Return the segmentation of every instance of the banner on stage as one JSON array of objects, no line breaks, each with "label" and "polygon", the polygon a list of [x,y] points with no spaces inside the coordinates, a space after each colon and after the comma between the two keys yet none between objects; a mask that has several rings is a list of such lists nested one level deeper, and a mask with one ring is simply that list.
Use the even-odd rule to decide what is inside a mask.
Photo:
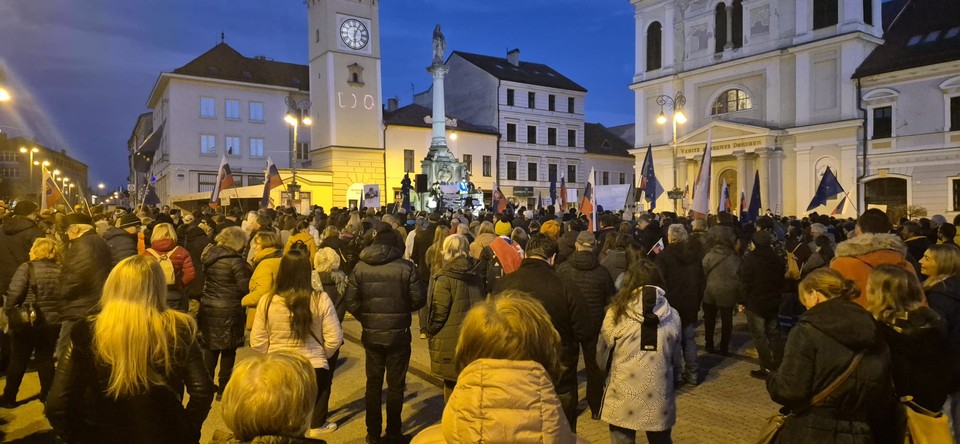
[{"label": "banner on stage", "polygon": [[631,187],[630,183],[621,185],[598,185],[595,187],[597,204],[605,211],[618,211],[623,209]]},{"label": "banner on stage", "polygon": [[367,208],[379,208],[381,205],[380,192],[380,188],[378,184],[365,184],[363,188],[364,190],[363,202],[363,206]]}]

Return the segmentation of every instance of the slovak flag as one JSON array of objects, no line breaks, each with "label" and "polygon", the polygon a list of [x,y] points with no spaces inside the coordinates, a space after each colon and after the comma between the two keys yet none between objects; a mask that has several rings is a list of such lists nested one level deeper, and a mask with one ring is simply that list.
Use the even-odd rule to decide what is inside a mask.
[{"label": "slovak flag", "polygon": [[230,188],[234,186],[234,180],[231,173],[229,165],[224,154],[222,158],[217,177],[217,181],[212,192],[209,205],[216,209],[219,205],[219,197],[222,190]]},{"label": "slovak flag", "polygon": [[567,190],[565,182],[565,177],[561,178],[560,192],[559,201],[561,209],[565,209],[567,198]]},{"label": "slovak flag", "polygon": [[840,201],[836,208],[831,212],[831,215],[842,215],[845,209],[845,204],[847,200],[847,196],[845,195]]},{"label": "slovak flag", "polygon": [[270,191],[275,188],[282,186],[283,182],[276,166],[270,157],[268,157],[265,173],[264,188],[260,205],[261,209],[267,208],[269,204]]},{"label": "slovak flag", "polygon": [[729,212],[732,207],[729,194],[729,188],[724,177],[722,183],[720,201],[718,212]]},{"label": "slovak flag", "polygon": [[594,177],[595,173],[592,167],[590,173],[586,187],[584,191],[584,195],[579,208],[580,213],[586,216],[588,220],[588,225],[587,229],[592,232],[597,231],[596,216],[596,209],[594,191]]},{"label": "slovak flag", "polygon": [[54,208],[58,202],[67,202],[64,196],[57,186],[53,178],[46,168],[42,168],[42,190],[43,199],[41,199],[41,209]]},{"label": "slovak flag", "polygon": [[740,203],[740,218],[743,219],[746,215],[748,210],[748,206],[745,195],[745,191],[741,190]]},{"label": "slovak flag", "polygon": [[506,208],[507,204],[507,200],[498,186],[494,182],[494,189],[492,197],[492,205],[494,209],[495,213],[499,214],[504,212]]},{"label": "slovak flag", "polygon": [[651,254],[658,254],[663,251],[665,247],[662,236],[655,245],[652,247],[648,253],[648,255]]}]

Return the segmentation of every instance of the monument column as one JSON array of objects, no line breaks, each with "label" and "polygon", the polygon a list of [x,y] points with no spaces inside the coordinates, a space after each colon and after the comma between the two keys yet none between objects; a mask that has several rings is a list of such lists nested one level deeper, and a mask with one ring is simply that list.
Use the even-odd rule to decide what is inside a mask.
[{"label": "monument column", "polygon": [[446,119],[444,98],[444,82],[445,76],[449,69],[445,64],[437,63],[436,59],[434,64],[427,69],[432,74],[433,84],[432,136],[430,150],[433,151],[447,146],[445,133]]}]

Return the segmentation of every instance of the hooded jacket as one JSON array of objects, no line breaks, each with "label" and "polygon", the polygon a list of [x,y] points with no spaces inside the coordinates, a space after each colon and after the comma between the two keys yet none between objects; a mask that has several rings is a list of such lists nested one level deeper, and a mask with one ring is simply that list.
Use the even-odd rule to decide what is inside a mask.
[{"label": "hooded jacket", "polygon": [[600,266],[593,251],[576,251],[570,255],[566,261],[557,266],[557,273],[567,281],[575,284],[580,291],[583,307],[587,315],[587,323],[590,329],[589,338],[596,338],[599,333],[607,305],[616,291],[613,280],[606,268]]},{"label": "hooded jacket", "polygon": [[35,239],[43,234],[34,221],[23,216],[11,216],[3,221],[0,227],[0,291],[5,291],[14,273],[19,265],[29,260],[29,251]]},{"label": "hooded jacket", "polygon": [[[960,356],[960,276],[953,276],[938,283],[927,289],[926,294],[928,305],[943,318],[942,329],[946,334],[948,344],[951,348],[954,355]],[[960,377],[960,372],[956,372],[956,376]]]},{"label": "hooded jacket", "polygon": [[602,256],[600,263],[609,273],[614,281],[624,272],[626,271],[626,254],[625,250],[619,249],[609,249]]},{"label": "hooded jacket", "polygon": [[[48,323],[55,323],[60,322],[59,303],[57,297],[57,291],[59,283],[60,266],[53,260],[39,260],[22,264],[17,269],[6,292],[5,308],[9,309],[19,304],[26,303],[36,303],[39,309],[41,319]],[[29,268],[33,266],[33,278],[31,282]]]},{"label": "hooded jacket", "polygon": [[[791,410],[798,410],[781,429],[778,442],[791,443],[874,443],[874,437],[889,437],[875,442],[887,442],[893,434],[885,427],[893,424],[892,416],[896,405],[890,370],[890,353],[876,322],[868,312],[854,302],[835,299],[817,304],[805,313],[789,335],[781,365],[768,379],[767,388],[772,400]],[[803,409],[815,395],[823,390],[847,369],[856,354],[862,351],[866,352],[859,365],[847,381],[824,402],[808,409]]]},{"label": "hooded jacket", "polygon": [[454,260],[432,277],[430,285],[431,301],[429,320],[426,329],[429,339],[428,343],[430,352],[432,373],[448,381],[456,381],[458,373],[454,360],[455,351],[462,323],[467,313],[472,306],[484,300],[486,295],[480,263],[472,258],[462,257]]},{"label": "hooded jacket", "polygon": [[557,263],[561,264],[567,260],[576,250],[576,242],[579,232],[571,230],[564,233],[558,240],[558,248]]},{"label": "hooded jacket", "polygon": [[701,246],[698,241],[688,239],[688,241],[668,244],[661,253],[656,256],[655,262],[663,274],[667,301],[677,310],[684,325],[695,323],[697,320],[706,284],[702,263]]},{"label": "hooded jacket", "polygon": [[741,259],[731,247],[722,245],[715,245],[704,257],[701,262],[706,276],[706,280],[703,303],[719,307],[732,307],[736,304],[739,288],[737,277],[741,266]]},{"label": "hooded jacket", "polygon": [[835,253],[835,258],[831,263],[829,267],[839,272],[847,279],[853,280],[861,291],[861,296],[855,301],[863,307],[868,306],[867,298],[862,292],[871,271],[879,265],[890,264],[898,266],[916,273],[916,269],[905,259],[906,247],[903,242],[896,234],[883,234],[863,233],[838,244]]},{"label": "hooded jacket", "polygon": [[62,320],[76,320],[86,315],[99,301],[105,281],[111,269],[111,253],[105,241],[92,229],[69,241],[63,256],[60,279],[60,295]]},{"label": "hooded jacket", "polygon": [[942,319],[929,307],[922,306],[895,317],[893,324],[879,323],[881,333],[890,349],[892,376],[895,390],[898,397],[911,396],[916,403],[930,411],[936,412],[941,410],[948,395],[956,390],[957,384],[955,370],[960,359],[955,351],[951,352],[944,333],[941,329]]},{"label": "hooded jacket", "polygon": [[784,288],[784,274],[786,270],[785,260],[779,256],[771,246],[757,246],[754,250],[747,253],[744,257],[740,267],[739,278],[740,288],[737,302],[743,305],[749,310],[765,319],[777,318]]},{"label": "hooded jacket", "polygon": [[347,310],[360,321],[362,328],[361,342],[365,345],[387,347],[410,341],[411,312],[420,309],[425,303],[420,291],[420,283],[415,264],[402,258],[403,251],[394,245],[374,244],[363,249],[360,254],[360,261],[350,275],[345,299]]},{"label": "hooded jacket", "polygon": [[115,227],[110,227],[103,233],[103,237],[110,249],[112,257],[112,265],[114,266],[124,259],[138,254],[138,237],[136,233],[131,234],[123,229]]},{"label": "hooded jacket", "polygon": [[244,339],[245,315],[241,301],[248,288],[251,274],[248,264],[239,253],[220,245],[211,245],[200,255],[205,272],[205,282],[198,317],[198,324],[203,346],[210,350],[234,349],[243,345]]},{"label": "hooded jacket", "polygon": [[254,270],[249,282],[249,292],[241,299],[241,304],[247,308],[246,316],[246,327],[248,330],[252,328],[258,304],[262,296],[272,293],[275,287],[280,261],[283,253],[277,248],[265,248],[256,253],[253,258],[253,264]]}]

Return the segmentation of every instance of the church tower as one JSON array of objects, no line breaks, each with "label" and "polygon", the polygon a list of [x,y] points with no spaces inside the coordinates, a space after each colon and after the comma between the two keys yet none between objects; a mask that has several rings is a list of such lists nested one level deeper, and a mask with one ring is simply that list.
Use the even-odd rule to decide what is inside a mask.
[{"label": "church tower", "polygon": [[362,199],[363,184],[380,184],[381,190],[385,190],[384,149],[384,135],[382,129],[381,70],[378,0],[307,0],[308,14],[310,92],[312,106],[310,112],[312,116],[310,160],[312,168],[333,172],[333,200],[335,207],[356,203],[358,207]]}]

